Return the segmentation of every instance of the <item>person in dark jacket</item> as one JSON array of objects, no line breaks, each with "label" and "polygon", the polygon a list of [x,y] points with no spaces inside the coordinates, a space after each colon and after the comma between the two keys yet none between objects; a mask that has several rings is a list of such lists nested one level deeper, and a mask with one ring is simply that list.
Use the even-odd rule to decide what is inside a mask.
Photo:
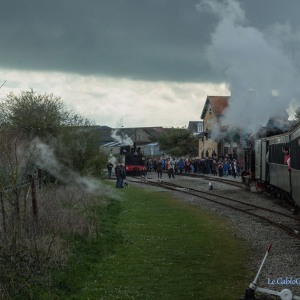
[{"label": "person in dark jacket", "polygon": [[108,178],[110,179],[112,174],[113,165],[110,161],[107,165],[108,174]]},{"label": "person in dark jacket", "polygon": [[162,179],[163,165],[161,160],[159,160],[157,164],[157,168],[156,168],[158,176],[158,180],[160,180],[161,182]]},{"label": "person in dark jacket", "polygon": [[119,188],[123,188],[123,183],[126,178],[126,173],[125,168],[123,164],[120,164],[119,171]]},{"label": "person in dark jacket", "polygon": [[121,176],[120,169],[120,163],[117,163],[116,167],[115,167],[116,183],[116,188],[120,188],[121,177],[120,174]]},{"label": "person in dark jacket", "polygon": [[123,188],[123,182],[125,178],[126,180],[126,172],[124,167],[123,164],[118,163],[115,169],[116,179],[117,179],[116,182],[116,188]]}]

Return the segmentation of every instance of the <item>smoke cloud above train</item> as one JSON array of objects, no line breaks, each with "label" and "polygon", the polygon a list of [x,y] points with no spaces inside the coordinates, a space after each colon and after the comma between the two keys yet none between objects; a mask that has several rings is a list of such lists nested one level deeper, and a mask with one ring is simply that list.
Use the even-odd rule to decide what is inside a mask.
[{"label": "smoke cloud above train", "polygon": [[200,13],[209,13],[218,18],[218,22],[212,35],[210,44],[206,46],[205,54],[215,73],[224,73],[231,94],[230,105],[226,113],[226,123],[242,126],[255,130],[258,126],[265,125],[269,118],[273,116],[283,115],[287,111],[300,105],[298,101],[300,92],[299,85],[300,74],[296,56],[289,44],[297,34],[288,24],[283,25],[279,23],[268,27],[266,31],[261,31],[257,28],[250,26],[243,10],[238,2],[233,0],[221,1],[202,0],[196,7]]}]

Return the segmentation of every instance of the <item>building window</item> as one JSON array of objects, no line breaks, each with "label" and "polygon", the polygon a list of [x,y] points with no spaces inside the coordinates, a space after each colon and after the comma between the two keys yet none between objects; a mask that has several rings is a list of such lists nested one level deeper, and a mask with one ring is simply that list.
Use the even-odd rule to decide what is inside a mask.
[{"label": "building window", "polygon": [[203,123],[201,122],[199,123],[197,123],[197,133],[203,132]]}]

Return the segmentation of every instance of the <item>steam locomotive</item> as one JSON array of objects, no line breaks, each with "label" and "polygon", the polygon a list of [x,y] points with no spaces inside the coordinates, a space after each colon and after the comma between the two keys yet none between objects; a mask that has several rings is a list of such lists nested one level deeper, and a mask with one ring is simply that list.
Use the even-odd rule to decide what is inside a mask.
[{"label": "steam locomotive", "polygon": [[126,174],[129,175],[140,175],[142,171],[146,166],[146,158],[144,154],[142,152],[140,147],[137,147],[136,143],[135,142],[133,146],[125,145],[127,146],[121,146],[120,149],[121,160],[125,165]]},{"label": "steam locomotive", "polygon": [[[287,199],[294,204],[297,211],[299,210],[300,202],[300,122],[293,128],[285,133],[259,138],[255,140],[251,139],[246,140],[247,146],[245,149],[245,161],[246,171],[243,179],[244,183],[247,176],[250,180],[255,181],[257,189],[268,192],[281,198]],[[289,167],[285,156],[290,158]]]}]

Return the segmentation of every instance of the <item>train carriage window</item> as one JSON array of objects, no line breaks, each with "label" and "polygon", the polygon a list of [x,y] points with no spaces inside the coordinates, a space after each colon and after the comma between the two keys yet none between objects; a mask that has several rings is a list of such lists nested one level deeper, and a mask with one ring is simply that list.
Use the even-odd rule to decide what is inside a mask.
[{"label": "train carriage window", "polygon": [[284,145],[285,144],[272,144],[271,146],[270,144],[269,162],[269,163],[284,164],[284,154],[282,150]]},{"label": "train carriage window", "polygon": [[276,159],[278,164],[283,164],[284,162],[284,154],[282,150],[282,146],[283,148],[282,144],[278,144],[277,147],[277,154]]},{"label": "train carriage window", "polygon": [[272,143],[269,147],[269,161],[270,163],[274,161],[274,146]]},{"label": "train carriage window", "polygon": [[269,163],[273,163],[274,161],[274,145],[270,145],[269,150]]},{"label": "train carriage window", "polygon": [[300,147],[297,139],[294,140],[290,142],[290,146],[291,164],[291,168],[293,169],[300,170]]}]

